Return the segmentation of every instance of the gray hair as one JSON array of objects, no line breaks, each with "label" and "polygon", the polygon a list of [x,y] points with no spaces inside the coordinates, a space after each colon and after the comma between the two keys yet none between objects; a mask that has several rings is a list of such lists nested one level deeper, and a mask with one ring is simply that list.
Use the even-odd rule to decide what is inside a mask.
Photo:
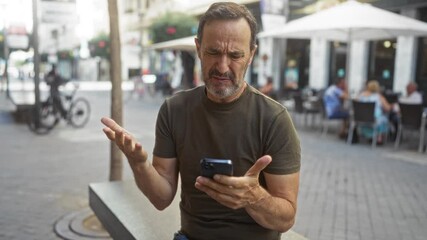
[{"label": "gray hair", "polygon": [[206,23],[215,20],[237,20],[243,18],[248,22],[251,31],[250,48],[252,51],[256,46],[256,41],[257,23],[255,18],[251,12],[244,5],[240,5],[232,2],[216,2],[218,3],[213,3],[205,13],[200,19],[198,29],[197,37],[199,42],[202,43],[203,34],[203,30]]}]

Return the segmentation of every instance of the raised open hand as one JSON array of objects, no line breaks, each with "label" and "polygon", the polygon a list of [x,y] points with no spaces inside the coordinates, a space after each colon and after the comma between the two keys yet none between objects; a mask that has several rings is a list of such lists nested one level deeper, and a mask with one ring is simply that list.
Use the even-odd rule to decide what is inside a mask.
[{"label": "raised open hand", "polygon": [[147,159],[147,152],[143,149],[141,144],[137,142],[133,136],[113,120],[110,118],[104,117],[100,121],[106,126],[103,131],[110,140],[115,142],[116,144],[126,156],[132,168],[132,169],[139,164],[145,163]]}]

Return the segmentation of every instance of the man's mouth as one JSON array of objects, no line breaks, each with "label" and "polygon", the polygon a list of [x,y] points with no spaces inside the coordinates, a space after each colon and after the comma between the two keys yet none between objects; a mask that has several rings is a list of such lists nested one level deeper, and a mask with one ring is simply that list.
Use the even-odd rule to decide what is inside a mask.
[{"label": "man's mouth", "polygon": [[227,77],[213,76],[212,78],[219,81],[231,81],[231,79]]}]

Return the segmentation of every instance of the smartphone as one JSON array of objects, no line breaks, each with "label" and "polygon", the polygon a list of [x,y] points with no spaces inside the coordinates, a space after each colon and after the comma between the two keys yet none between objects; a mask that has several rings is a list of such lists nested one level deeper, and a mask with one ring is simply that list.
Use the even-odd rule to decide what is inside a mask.
[{"label": "smartphone", "polygon": [[232,176],[233,174],[233,168],[232,161],[228,159],[218,159],[208,158],[204,158],[200,160],[201,176],[207,177],[212,179],[214,175],[217,174]]}]

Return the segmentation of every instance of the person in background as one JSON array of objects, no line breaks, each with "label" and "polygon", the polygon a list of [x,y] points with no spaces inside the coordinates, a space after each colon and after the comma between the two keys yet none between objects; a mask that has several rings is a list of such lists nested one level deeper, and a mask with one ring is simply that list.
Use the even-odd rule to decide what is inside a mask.
[{"label": "person in background", "polygon": [[[167,99],[160,108],[156,125],[156,135],[152,163],[148,159],[147,152],[134,137],[110,118],[102,118],[103,130],[107,137],[117,145],[126,156],[133,172],[137,186],[157,209],[162,210],[170,205],[176,195],[179,179],[181,188],[180,200],[181,228],[173,239],[223,240],[246,239],[279,240],[282,232],[288,231],[294,225],[297,205],[301,151],[299,139],[287,109],[244,82],[244,76],[256,51],[256,19],[245,6],[230,2],[219,2],[211,5],[207,11],[200,19],[197,38],[195,39],[197,54],[200,59],[203,79],[205,85],[179,92]],[[233,176],[228,176],[216,174],[213,179],[200,176],[200,162],[201,158],[213,158],[230,159],[233,163]]]},{"label": "person in background", "polygon": [[[389,127],[388,126],[388,113],[392,110],[392,106],[388,103],[384,96],[379,92],[381,92],[379,83],[375,80],[372,80],[367,83],[366,89],[358,96],[358,100],[364,102],[375,102],[375,109],[374,113],[377,125],[377,137],[376,141],[380,146],[382,144],[385,136],[388,132]],[[362,136],[366,138],[372,139],[372,141],[376,140],[371,138],[373,137],[373,129],[370,127],[366,127],[364,126],[360,128]]]},{"label": "person in background", "polygon": [[268,77],[267,80],[266,84],[259,89],[259,91],[267,96],[268,96],[275,100],[277,99],[276,94],[274,90],[273,81],[272,77]]},{"label": "person in background", "polygon": [[284,85],[286,90],[294,90],[298,89],[298,85],[299,77],[298,69],[296,65],[296,61],[292,59],[288,61],[287,67],[284,73],[285,81]]},{"label": "person in background", "polygon": [[323,97],[323,101],[328,119],[343,119],[343,122],[341,130],[339,134],[340,138],[346,138],[348,129],[348,122],[349,114],[348,110],[344,108],[344,103],[349,97],[346,80],[344,78],[340,78],[335,81],[335,83],[327,88],[324,93]]},{"label": "person in background", "polygon": [[399,103],[410,104],[421,104],[423,103],[423,99],[422,95],[418,90],[418,85],[414,82],[409,82],[406,87],[406,95],[399,98],[397,103],[392,104],[392,111],[390,111],[390,115],[389,118],[392,125],[391,134],[392,141],[393,140],[395,140],[400,119],[400,110]]},{"label": "person in background", "polygon": [[56,65],[54,64],[53,64],[50,71],[49,71],[45,77],[45,80],[46,84],[50,86],[50,96],[52,97],[54,109],[58,111],[59,111],[63,118],[67,118],[67,111],[64,106],[62,102],[61,95],[59,89],[59,87],[67,82],[67,81],[62,78],[58,73],[56,69]]},{"label": "person in background", "polygon": [[422,98],[422,94],[418,91],[418,85],[414,82],[409,82],[406,87],[406,91],[407,95],[405,96],[400,97],[399,100],[400,103],[413,104],[421,104],[423,100]]}]

